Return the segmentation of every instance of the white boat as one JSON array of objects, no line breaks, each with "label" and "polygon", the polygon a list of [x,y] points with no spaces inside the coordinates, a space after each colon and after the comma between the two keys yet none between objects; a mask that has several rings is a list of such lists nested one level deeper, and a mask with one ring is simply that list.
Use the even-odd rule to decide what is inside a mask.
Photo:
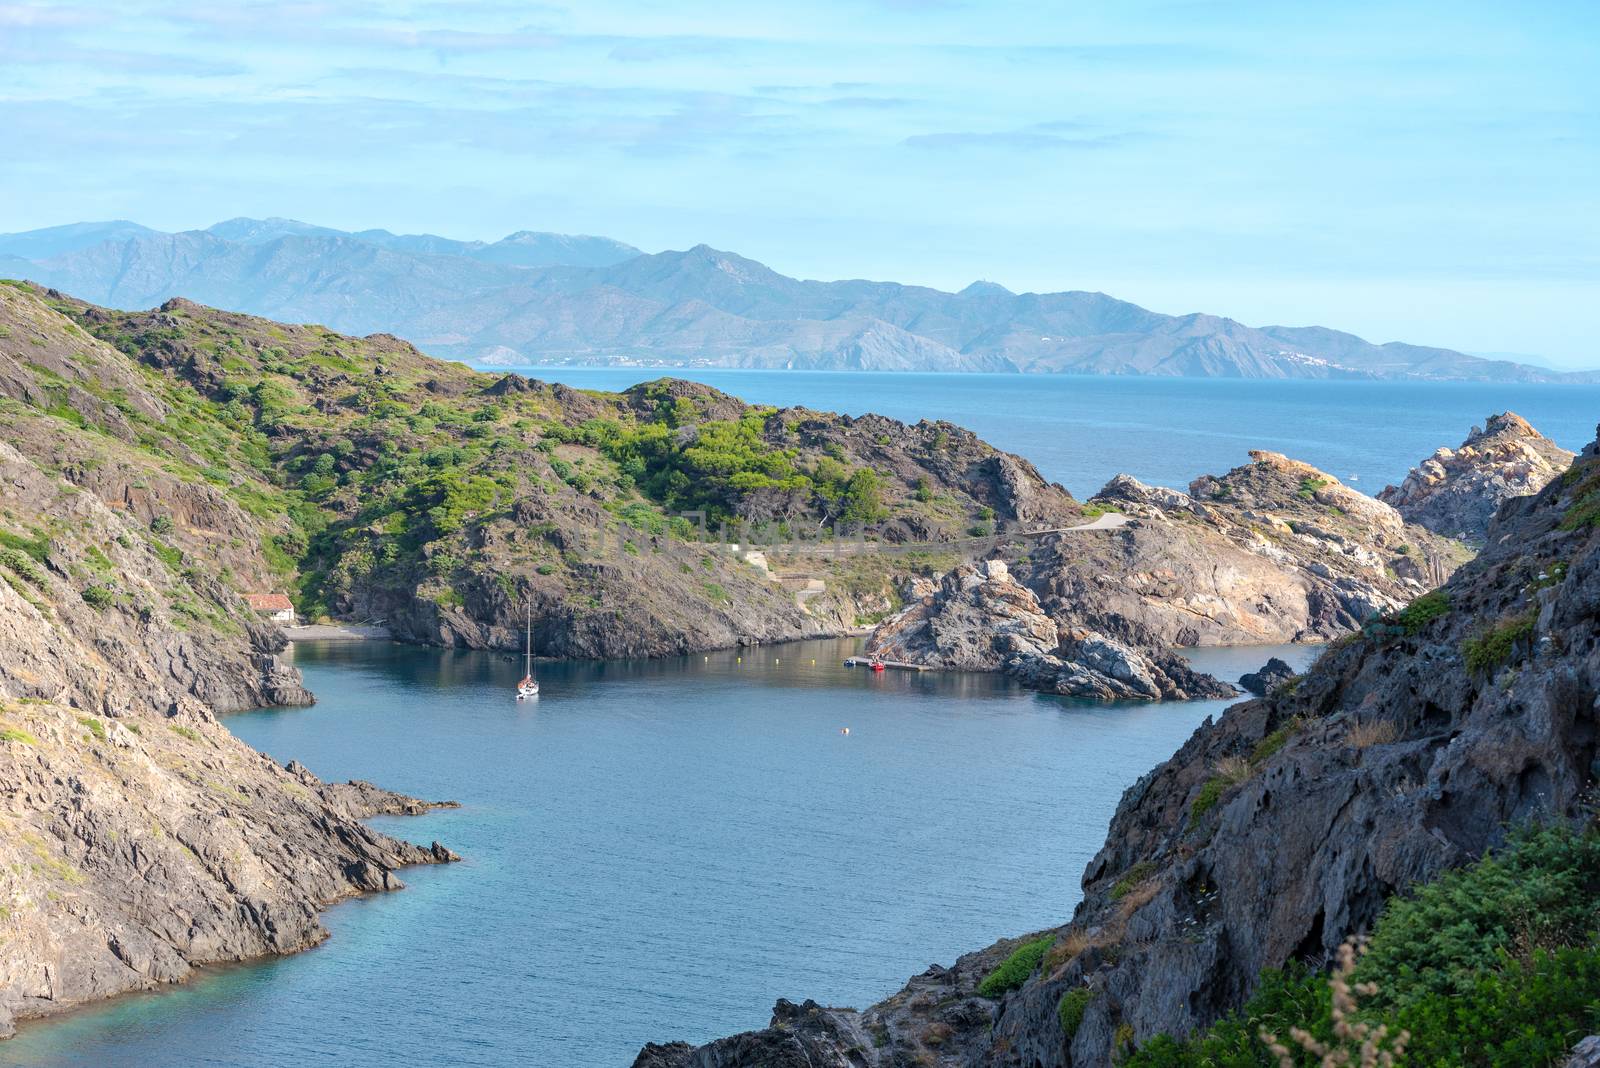
[{"label": "white boat", "polygon": [[532,665],[531,636],[531,602],[528,607],[525,637],[525,675],[517,685],[517,700],[523,700],[535,697],[539,694],[539,685],[533,674]]}]

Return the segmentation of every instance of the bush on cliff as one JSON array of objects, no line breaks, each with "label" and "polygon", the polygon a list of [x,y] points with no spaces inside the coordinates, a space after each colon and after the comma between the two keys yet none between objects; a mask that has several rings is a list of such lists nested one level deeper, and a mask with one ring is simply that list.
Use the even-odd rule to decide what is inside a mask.
[{"label": "bush on cliff", "polygon": [[978,985],[978,993],[983,997],[997,998],[1009,991],[1021,987],[1039,966],[1045,954],[1055,942],[1055,934],[1049,934],[1024,944],[1016,949]]},{"label": "bush on cliff", "polygon": [[[1600,831],[1554,827],[1521,832],[1499,853],[1445,875],[1410,896],[1392,899],[1379,921],[1354,978],[1378,988],[1362,1005],[1363,1017],[1412,1034],[1403,1064],[1416,1068],[1512,1068],[1559,1063],[1578,1038],[1600,1031]],[[1124,1063],[1141,1068],[1278,1068],[1280,1062],[1256,1037],[1262,1029],[1281,1035],[1297,1027],[1325,1040],[1333,1029],[1328,980],[1293,963],[1288,969],[1263,973],[1256,994],[1238,1011],[1186,1042],[1156,1035]]]}]

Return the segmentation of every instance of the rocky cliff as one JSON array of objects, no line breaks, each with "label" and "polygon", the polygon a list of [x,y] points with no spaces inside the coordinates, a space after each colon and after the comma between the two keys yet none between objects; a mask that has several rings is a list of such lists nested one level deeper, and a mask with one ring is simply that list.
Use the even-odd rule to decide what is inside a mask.
[{"label": "rocky cliff", "polygon": [[424,805],[365,784],[330,787],[301,769],[291,772],[239,742],[216,720],[216,711],[311,702],[296,672],[278,657],[283,637],[247,610],[240,592],[270,582],[275,569],[260,548],[284,516],[250,514],[214,480],[196,472],[212,446],[153,380],[18,289],[0,286],[0,1036],[11,1032],[14,1019],[49,1014],[89,1000],[184,979],[199,964],[303,949],[324,937],[316,915],[325,904],[353,894],[397,887],[397,866],[451,859],[442,847],[421,848],[372,832],[358,821],[369,813]]},{"label": "rocky cliff", "polygon": [[1366,930],[1389,896],[1480,856],[1520,823],[1577,819],[1600,760],[1600,445],[1597,440],[1568,472],[1535,496],[1510,500],[1490,526],[1487,550],[1435,591],[1337,643],[1304,675],[1203,725],[1176,755],[1126,791],[1103,848],[1084,872],[1084,897],[1070,922],[1043,933],[1008,992],[983,987],[984,979],[1026,941],[1004,942],[912,980],[902,992],[862,1012],[781,1003],[769,1029],[697,1047],[649,1046],[636,1063],[651,1068],[735,1068],[746,1065],[874,1066],[925,1065],[1101,1066],[1159,1034],[1185,1035],[1242,1003],[1262,970],[1297,960],[1318,968],[1347,936]]},{"label": "rocky cliff", "polygon": [[1410,471],[1400,486],[1386,486],[1377,499],[1395,507],[1408,521],[1474,545],[1482,544],[1493,516],[1508,498],[1533,495],[1568,468],[1575,455],[1546,438],[1514,412],[1490,416],[1483,427],[1475,427],[1458,449],[1442,447]]}]

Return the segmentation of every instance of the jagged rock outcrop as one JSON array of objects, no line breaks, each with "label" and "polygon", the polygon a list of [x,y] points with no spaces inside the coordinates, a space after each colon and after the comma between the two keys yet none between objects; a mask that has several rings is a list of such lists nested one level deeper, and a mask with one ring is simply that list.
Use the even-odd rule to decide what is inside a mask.
[{"label": "jagged rock outcrop", "polygon": [[1123,642],[1090,631],[1076,630],[1067,633],[1053,654],[1016,656],[1006,663],[1006,673],[1029,688],[1059,695],[1098,700],[1186,700],[1235,696],[1235,688],[1207,674],[1192,670],[1184,659],[1159,648],[1137,649]]},{"label": "jagged rock outcrop", "polygon": [[1329,640],[1350,632],[1376,613],[1393,610],[1441,582],[1471,554],[1465,547],[1405,521],[1393,508],[1344,486],[1325,472],[1275,453],[1255,451],[1250,462],[1223,475],[1198,478],[1186,493],[1145,485],[1126,475],[1113,479],[1089,504],[1126,515],[1128,523],[1108,532],[1054,534],[1044,540],[1017,571],[1059,626],[1084,628],[1121,640],[1160,646],[1201,646]]},{"label": "jagged rock outcrop", "polygon": [[998,559],[982,563],[962,565],[943,575],[937,586],[876,628],[866,644],[866,654],[896,660],[967,671],[994,671],[1003,668],[1009,660],[1023,655],[1043,656],[1055,649],[1060,639],[1055,623],[1043,613],[1034,594],[1013,579],[1006,564]]},{"label": "jagged rock outcrop", "polygon": [[1264,696],[1272,690],[1295,677],[1296,673],[1292,667],[1280,658],[1272,657],[1258,670],[1241,676],[1239,682],[1246,691],[1257,696]]},{"label": "jagged rock outcrop", "polygon": [[1377,498],[1395,508],[1410,522],[1477,546],[1483,543],[1491,519],[1507,498],[1533,495],[1568,468],[1575,456],[1538,432],[1524,419],[1510,411],[1488,417],[1483,427],[1474,427],[1462,445],[1453,450],[1444,446],[1411,470],[1399,486],[1385,486]]},{"label": "jagged rock outcrop", "polygon": [[1082,629],[1062,635],[1054,621],[1043,612],[1034,593],[1014,579],[1004,561],[992,560],[954,568],[901,612],[877,626],[867,642],[866,653],[887,659],[966,671],[1004,671],[1024,685],[1048,693],[1099,700],[1160,700],[1234,695],[1234,689],[1189,668],[1181,659],[1160,648],[1140,648]]},{"label": "jagged rock outcrop", "polygon": [[[1232,707],[1124,793],[1103,848],[1085,871],[1083,899],[1034,974],[1019,988],[969,1014],[944,1011],[973,997],[986,968],[970,967],[928,999],[914,995],[919,983],[865,1011],[823,1010],[841,1024],[867,1028],[873,1039],[846,1052],[852,1065],[881,1068],[905,1064],[1063,1068],[1112,1064],[1116,1051],[1160,1033],[1185,1035],[1243,1003],[1262,969],[1328,959],[1343,940],[1370,927],[1388,896],[1483,855],[1519,823],[1582,818],[1600,760],[1600,450],[1599,440],[1538,496],[1508,500],[1495,520],[1487,549],[1437,592],[1337,643],[1293,685]],[[712,1043],[721,1059],[695,1062],[696,1050],[671,1063],[743,1068],[763,1062],[739,1059],[738,1047]],[[873,1024],[918,1005],[911,1021],[881,1032]],[[1072,994],[1076,1028],[1065,1034],[1058,1007]],[[977,958],[991,968],[1015,942],[993,946]]]}]

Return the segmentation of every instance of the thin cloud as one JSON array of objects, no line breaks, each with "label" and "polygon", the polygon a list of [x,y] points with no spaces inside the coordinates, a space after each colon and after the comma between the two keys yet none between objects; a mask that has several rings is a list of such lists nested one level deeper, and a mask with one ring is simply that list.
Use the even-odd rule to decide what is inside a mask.
[{"label": "thin cloud", "polygon": [[944,132],[909,136],[901,142],[906,146],[921,149],[945,151],[979,149],[1012,150],[1077,150],[1088,151],[1115,148],[1135,139],[1135,135],[1127,133],[1105,133],[1089,135],[1068,134],[1031,127],[1017,130],[982,132]]}]

